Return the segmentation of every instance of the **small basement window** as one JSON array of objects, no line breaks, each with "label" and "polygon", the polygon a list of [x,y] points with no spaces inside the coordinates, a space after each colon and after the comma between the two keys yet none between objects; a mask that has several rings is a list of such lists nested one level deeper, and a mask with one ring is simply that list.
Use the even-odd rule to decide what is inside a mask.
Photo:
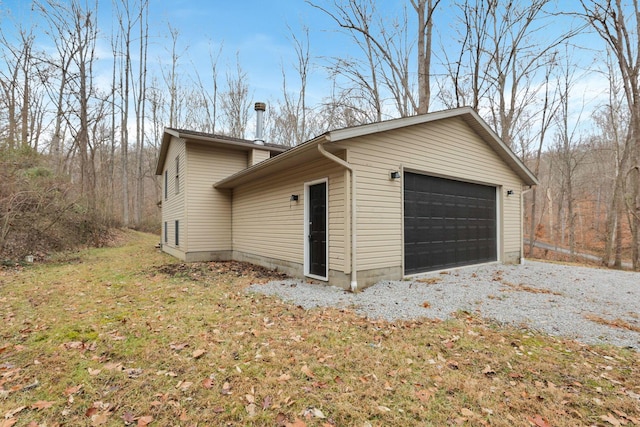
[{"label": "small basement window", "polygon": [[180,193],[180,167],[179,156],[177,156],[175,160],[175,170],[176,168],[175,177],[175,193],[178,194]]},{"label": "small basement window", "polygon": [[165,170],[164,179],[164,199],[167,200],[168,198],[168,170],[169,169]]}]

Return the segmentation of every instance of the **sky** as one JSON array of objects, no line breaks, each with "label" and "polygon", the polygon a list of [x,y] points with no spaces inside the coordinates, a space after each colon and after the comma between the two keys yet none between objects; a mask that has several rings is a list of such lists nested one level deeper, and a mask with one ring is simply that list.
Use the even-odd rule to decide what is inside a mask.
[{"label": "sky", "polygon": [[[317,28],[332,26],[327,17],[301,0],[242,0],[238,1],[218,0],[150,0],[150,34],[149,59],[151,63],[166,62],[171,48],[168,25],[179,31],[178,48],[181,56],[180,60],[185,66],[195,63],[203,66],[209,63],[209,52],[217,53],[222,45],[221,68],[235,68],[237,55],[253,86],[257,97],[270,97],[272,92],[281,91],[281,67],[289,68],[296,59],[291,40],[292,32],[299,33],[304,26]],[[18,23],[24,26],[39,25],[42,18],[32,10],[28,0],[0,0],[0,22],[5,29],[12,23]],[[100,35],[98,54],[104,60],[110,60],[109,38],[112,25],[116,25],[111,0],[98,0]],[[332,43],[332,32],[310,31],[315,55],[340,54],[339,45]]]},{"label": "sky", "polygon": [[[298,82],[294,67],[297,60],[292,40],[292,33],[303,40],[302,29],[308,27],[310,51],[314,65],[309,76],[308,104],[312,105],[320,102],[330,89],[331,81],[322,65],[327,63],[326,58],[334,56],[345,57],[356,52],[346,36],[337,31],[335,23],[324,13],[301,0],[149,0],[150,41],[148,58],[150,69],[170,62],[171,43],[168,26],[178,30],[178,46],[181,68],[185,75],[190,74],[194,66],[205,80],[210,73],[210,55],[221,53],[218,60],[219,78],[224,79],[227,72],[235,72],[237,60],[247,75],[252,101],[275,102],[282,94],[282,69],[286,70],[289,88],[296,89]],[[98,54],[103,64],[103,73],[96,69],[96,80],[107,88],[110,83],[111,63],[110,32],[117,23],[111,9],[113,0],[98,0],[100,36],[98,43]],[[40,24],[41,17],[32,11],[28,0],[0,0],[0,23],[4,29],[10,21],[27,26]],[[435,54],[459,35],[452,25],[452,5],[450,0],[443,0],[436,13],[434,50]],[[599,102],[606,81],[591,72],[588,77],[582,77],[579,83],[587,102]],[[376,1],[377,8],[391,20],[407,2],[400,0]],[[582,51],[580,62],[587,68],[594,51]],[[589,35],[583,45],[599,45],[595,37]],[[558,0],[560,6],[578,3],[572,0]],[[438,72],[438,58],[434,58],[434,72]],[[570,21],[564,21],[555,28],[560,29]],[[316,0],[322,4],[327,4],[327,0]],[[554,32],[554,25],[548,30]]]},{"label": "sky", "polygon": [[[180,31],[180,37],[184,36],[182,47],[187,49],[190,59],[197,62],[203,58],[208,66],[209,50],[216,54],[222,44],[221,69],[235,69],[237,55],[243,69],[249,76],[256,99],[266,100],[275,97],[281,91],[282,81],[282,68],[290,69],[297,60],[292,45],[292,32],[298,33],[305,25],[319,27],[318,20],[323,21],[322,26],[328,26],[328,20],[301,0],[246,0],[236,1],[214,0],[181,0],[177,1],[153,0],[152,10],[156,7],[156,22],[165,28],[169,23]],[[312,33],[315,56],[329,54],[325,47],[331,41],[331,34]],[[163,40],[158,40],[158,55],[164,50]]]}]

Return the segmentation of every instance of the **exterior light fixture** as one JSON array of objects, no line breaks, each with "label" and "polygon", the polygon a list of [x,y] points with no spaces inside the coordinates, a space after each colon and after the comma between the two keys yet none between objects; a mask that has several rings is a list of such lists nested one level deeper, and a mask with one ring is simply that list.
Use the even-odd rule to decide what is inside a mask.
[{"label": "exterior light fixture", "polygon": [[294,202],[293,201],[297,202],[299,199],[299,198],[298,194],[294,194],[290,196],[290,201]]},{"label": "exterior light fixture", "polygon": [[514,194],[514,191],[512,190],[507,190],[507,196],[510,196]]},{"label": "exterior light fixture", "polygon": [[390,179],[393,180],[400,179],[400,172],[398,171],[393,171],[391,172],[390,173]]}]

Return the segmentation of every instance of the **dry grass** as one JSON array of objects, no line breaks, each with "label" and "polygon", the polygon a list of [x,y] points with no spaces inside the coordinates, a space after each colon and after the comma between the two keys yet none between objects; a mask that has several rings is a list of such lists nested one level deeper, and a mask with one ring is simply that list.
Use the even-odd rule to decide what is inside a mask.
[{"label": "dry grass", "polygon": [[532,293],[537,294],[549,294],[559,296],[563,295],[561,292],[555,291],[549,289],[529,286],[524,284],[515,284],[507,281],[501,278],[500,283],[506,287],[511,291],[516,291]]},{"label": "dry grass", "polygon": [[614,319],[612,320],[608,319],[604,319],[603,317],[591,314],[583,315],[588,320],[601,324],[612,327],[624,329],[636,332],[640,332],[640,326],[632,324],[621,319]]},{"label": "dry grass", "polygon": [[428,277],[426,278],[422,278],[414,280],[414,282],[424,283],[428,285],[431,285],[436,284],[442,281],[442,278],[440,277]]},{"label": "dry grass", "polygon": [[463,312],[447,323],[427,319],[392,323],[364,319],[349,311],[330,309],[304,310],[269,297],[244,292],[248,283],[267,280],[268,273],[239,264],[213,263],[186,266],[152,248],[158,237],[131,232],[129,242],[121,247],[86,251],[53,264],[0,274],[0,426],[106,425],[199,426],[219,425],[374,426],[443,425],[540,426],[611,425],[616,422],[640,426],[640,357],[635,351],[606,347],[591,347],[486,323]]}]

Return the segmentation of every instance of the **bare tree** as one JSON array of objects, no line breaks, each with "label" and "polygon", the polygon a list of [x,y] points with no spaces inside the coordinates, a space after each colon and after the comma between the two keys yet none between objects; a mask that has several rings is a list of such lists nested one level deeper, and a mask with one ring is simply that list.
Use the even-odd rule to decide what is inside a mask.
[{"label": "bare tree", "polygon": [[[576,172],[587,152],[583,146],[577,125],[579,118],[573,124],[570,117],[571,113],[571,103],[570,98],[575,78],[574,73],[570,71],[573,67],[569,56],[565,56],[565,62],[562,66],[562,74],[559,80],[559,107],[556,118],[557,128],[555,139],[554,153],[556,158],[556,163],[561,176],[561,197],[558,204],[559,217],[564,221],[565,217],[568,234],[569,251],[573,260],[576,249],[576,202],[575,183]],[[564,231],[561,235],[564,239]]]},{"label": "bare tree", "polygon": [[487,118],[504,142],[511,147],[518,143],[530,144],[532,136],[521,132],[531,128],[530,122],[538,119],[541,100],[540,91],[542,87],[539,83],[544,77],[546,65],[555,58],[555,49],[583,28],[569,28],[558,36],[551,38],[545,37],[545,32],[553,22],[550,10],[551,0],[516,1],[502,2],[495,1],[483,2],[465,0],[456,4],[460,11],[459,26],[462,38],[459,47],[459,55],[452,57],[446,55],[448,73],[454,95],[443,95],[443,99],[448,106],[469,105],[478,110],[484,109],[488,110]]},{"label": "bare tree", "polygon": [[251,106],[251,102],[249,94],[249,86],[246,72],[242,68],[240,64],[239,57],[236,57],[236,67],[235,74],[227,73],[226,82],[227,86],[226,90],[221,95],[221,108],[226,120],[228,136],[244,139],[248,122],[248,116]]},{"label": "bare tree", "polygon": [[[70,109],[63,116],[73,135],[73,143],[70,149],[71,153],[77,152],[79,158],[78,173],[80,194],[87,198],[89,210],[93,212],[96,200],[95,173],[91,150],[90,127],[96,118],[92,114],[92,102],[94,98],[93,68],[96,57],[95,50],[98,31],[97,24],[97,0],[91,5],[88,1],[81,5],[81,0],[72,0],[64,4],[54,0],[49,0],[35,5],[48,21],[51,34],[55,31],[62,35],[56,42],[58,52],[64,52],[62,61],[53,63],[59,67],[61,77],[56,108],[58,113],[65,111],[63,97],[66,90],[69,94]],[[59,135],[61,123],[56,120],[54,144],[59,145]]]},{"label": "bare tree", "polygon": [[[433,20],[433,14],[440,0],[411,0],[411,5],[418,18],[418,38],[409,37],[408,13],[406,6],[402,8],[402,15],[389,23],[389,17],[378,14],[375,4],[372,0],[335,0],[330,9],[323,7],[308,0],[308,4],[322,11],[350,36],[351,40],[359,47],[364,59],[345,58],[334,58],[331,63],[334,73],[345,78],[347,82],[344,92],[351,91],[367,100],[375,114],[375,121],[381,121],[385,112],[385,97],[389,98],[398,115],[403,117],[428,111],[430,96],[430,73]],[[412,69],[412,57],[416,38],[418,43],[418,50],[416,58],[417,70]],[[418,74],[418,89],[411,76]]]},{"label": "bare tree", "polygon": [[17,144],[23,146],[30,145],[30,110],[32,99],[32,75],[31,71],[34,61],[32,52],[35,38],[31,30],[28,31],[22,28],[18,28],[19,43],[15,44],[10,42],[4,32],[0,28],[0,44],[5,65],[4,69],[0,69],[0,86],[2,90],[2,97],[7,113],[8,126],[5,139],[9,147],[13,147]]},{"label": "bare tree", "polygon": [[77,0],[73,0],[70,7],[74,35],[77,48],[74,61],[78,71],[77,80],[77,87],[75,91],[78,104],[78,116],[79,126],[76,133],[76,138],[80,156],[81,194],[88,194],[90,210],[94,210],[96,194],[94,170],[94,166],[89,157],[90,144],[89,135],[90,119],[89,115],[91,98],[93,94],[93,85],[92,80],[95,55],[95,44],[97,37],[97,12],[98,4],[96,0],[93,9],[84,9]]},{"label": "bare tree", "polygon": [[169,120],[168,127],[178,127],[178,112],[179,108],[178,99],[179,94],[178,87],[178,64],[182,53],[178,51],[179,30],[168,24],[169,31],[171,39],[171,58],[170,69],[162,72],[166,83],[169,89]]},{"label": "bare tree", "polygon": [[[543,96],[543,100],[537,140],[537,146],[533,160],[533,172],[537,177],[540,173],[542,156],[546,141],[546,136],[555,120],[557,111],[560,106],[559,101],[558,87],[554,83],[552,76],[552,72],[556,65],[555,59],[547,62],[545,67]],[[533,256],[533,250],[536,240],[536,229],[538,225],[537,218],[538,191],[537,186],[534,186],[531,192],[529,242],[529,256]]]},{"label": "bare tree", "polygon": [[629,168],[622,172],[630,181],[632,192],[630,201],[627,206],[627,212],[631,219],[632,247],[632,261],[634,270],[640,269],[640,240],[639,236],[640,224],[640,35],[640,8],[637,0],[628,4],[618,0],[606,0],[602,1],[588,0],[580,0],[584,10],[583,16],[591,26],[610,48],[617,61],[621,79],[624,95],[630,115],[629,128],[630,136]]},{"label": "bare tree", "polygon": [[[150,150],[153,155],[149,156],[150,165],[149,170],[153,171],[157,162],[159,154],[160,143],[166,120],[165,98],[164,97],[165,93],[161,88],[161,84],[156,78],[152,78],[151,83],[147,90],[147,99],[149,110],[151,126],[150,135],[147,139]],[[155,174],[152,174],[154,185],[154,201],[161,200],[161,194],[162,186],[161,182]]]},{"label": "bare tree", "polygon": [[200,120],[199,127],[202,131],[210,133],[216,133],[218,114],[218,99],[219,95],[218,76],[218,64],[222,51],[222,44],[214,57],[213,53],[210,46],[209,55],[211,76],[211,90],[207,89],[195,64],[193,64],[196,88],[198,93],[198,106],[202,111],[204,115]]},{"label": "bare tree", "polygon": [[135,105],[136,121],[136,187],[134,209],[134,220],[138,226],[142,221],[142,216],[144,208],[145,194],[144,196],[146,171],[144,170],[145,136],[145,124],[146,118],[145,114],[147,82],[147,67],[148,33],[149,29],[148,18],[149,9],[148,4],[148,0],[142,0],[139,5],[138,15],[136,19],[139,23],[139,53],[138,86],[137,97]]},{"label": "bare tree", "polygon": [[607,191],[609,195],[606,224],[606,229],[604,234],[605,250],[602,262],[606,265],[610,265],[612,258],[614,267],[622,268],[622,244],[623,222],[626,210],[625,201],[628,174],[623,172],[629,169],[629,156],[633,150],[633,140],[629,125],[629,114],[622,92],[622,84],[616,71],[617,66],[609,51],[607,62],[607,67],[609,87],[609,102],[593,114],[593,119],[599,131],[598,137],[601,142],[601,146],[598,151],[610,154],[602,160],[606,169],[599,180],[604,180],[609,189],[613,188],[613,192]]},{"label": "bare tree", "polygon": [[307,80],[310,69],[309,32],[305,26],[302,31],[302,38],[296,36],[290,28],[291,38],[296,54],[296,61],[293,65],[299,79],[298,86],[295,90],[291,91],[287,83],[287,75],[285,65],[282,66],[282,98],[272,110],[270,117],[273,123],[270,127],[270,142],[288,146],[298,145],[309,138],[309,111],[306,98]]},{"label": "bare tree", "polygon": [[324,98],[322,103],[314,111],[312,118],[309,123],[310,134],[314,135],[318,135],[330,130],[360,125],[373,122],[368,105],[364,99],[351,97],[351,92],[346,92],[336,88],[334,81],[330,95]]},{"label": "bare tree", "polygon": [[[450,59],[447,48],[442,49],[449,77],[452,81],[453,95],[447,95],[451,91],[441,88],[440,95],[447,106],[452,107],[470,106],[478,111],[480,100],[485,97],[488,89],[487,75],[485,71],[488,67],[485,47],[490,33],[488,23],[490,15],[488,9],[494,4],[490,2],[475,2],[465,1],[456,5],[459,9],[459,34],[461,38],[457,57]],[[442,80],[444,86],[449,86],[448,80]]]},{"label": "bare tree", "polygon": [[418,42],[418,91],[419,95],[418,110],[418,114],[428,113],[431,93],[431,85],[430,81],[432,49],[433,17],[434,12],[441,0],[411,0],[412,5],[417,14],[418,22],[418,32],[417,36]]},{"label": "bare tree", "polygon": [[46,20],[48,26],[45,30],[45,34],[53,41],[56,51],[54,56],[41,56],[38,71],[55,109],[54,114],[54,122],[49,151],[52,156],[52,162],[54,169],[57,173],[63,173],[67,167],[64,161],[64,145],[66,130],[69,122],[68,117],[73,109],[71,82],[75,80],[77,72],[72,67],[78,46],[74,41],[74,34],[65,30],[68,18],[57,9],[58,2],[47,1],[34,2],[34,7]]},{"label": "bare tree", "polygon": [[130,214],[129,171],[129,128],[128,126],[129,114],[131,67],[131,40],[133,28],[135,23],[131,16],[131,12],[127,0],[120,0],[116,5],[116,12],[120,33],[118,40],[120,42],[118,54],[122,57],[119,73],[120,103],[120,142],[122,177],[122,218],[124,227],[128,227],[131,221]]}]

